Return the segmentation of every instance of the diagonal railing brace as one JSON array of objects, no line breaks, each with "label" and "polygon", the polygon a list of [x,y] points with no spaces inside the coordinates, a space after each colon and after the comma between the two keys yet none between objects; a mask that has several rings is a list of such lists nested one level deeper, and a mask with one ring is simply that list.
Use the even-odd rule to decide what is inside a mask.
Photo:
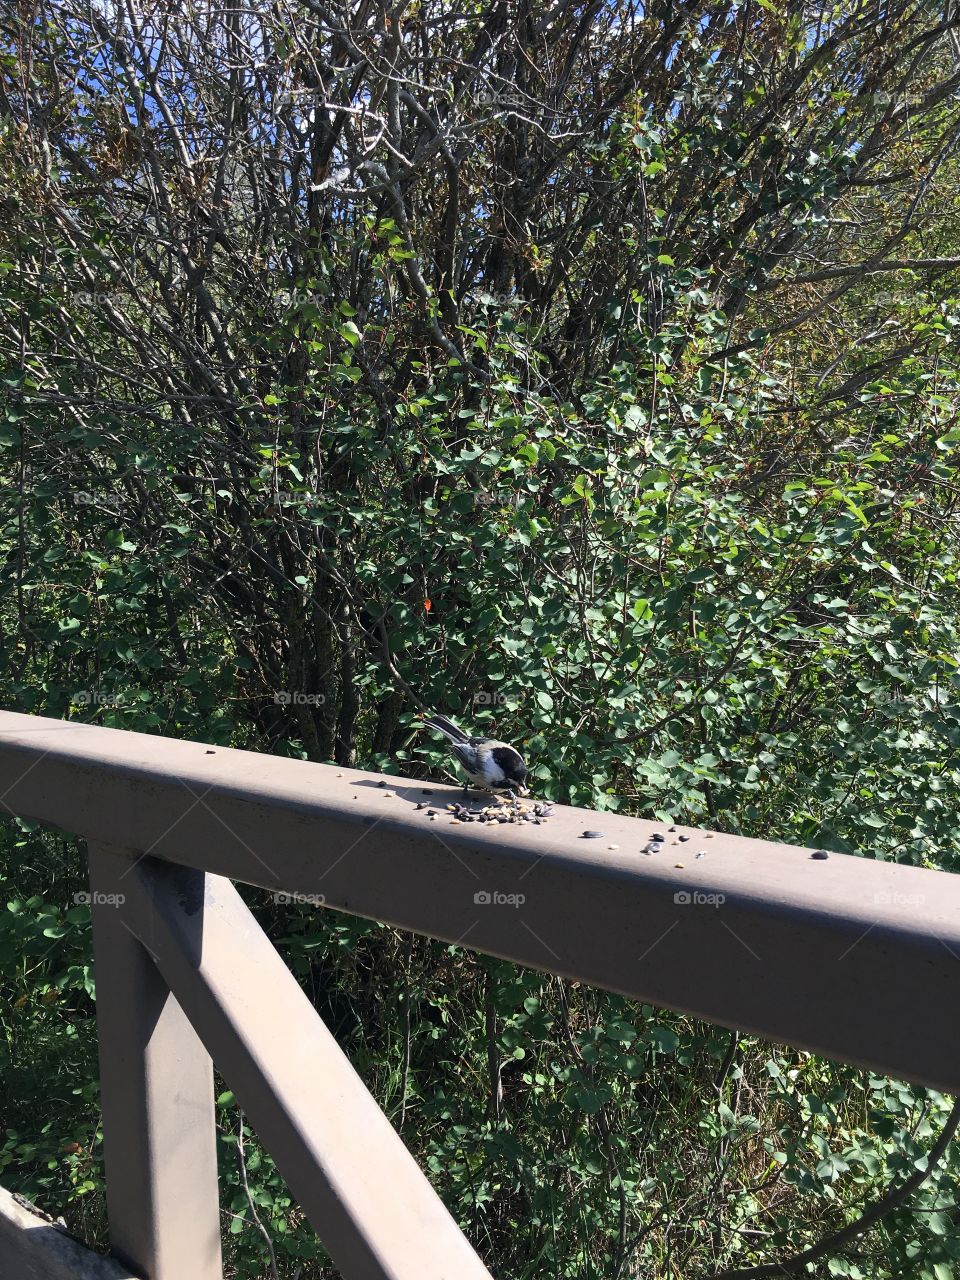
[{"label": "diagonal railing brace", "polygon": [[[91,857],[99,882],[113,884],[125,899],[122,905],[100,909],[117,911],[119,923],[139,939],[230,1086],[345,1280],[491,1280],[488,1272],[229,880],[144,857],[99,849]],[[115,1044],[123,1029],[105,1027]],[[168,1280],[165,1270],[155,1280]]]}]

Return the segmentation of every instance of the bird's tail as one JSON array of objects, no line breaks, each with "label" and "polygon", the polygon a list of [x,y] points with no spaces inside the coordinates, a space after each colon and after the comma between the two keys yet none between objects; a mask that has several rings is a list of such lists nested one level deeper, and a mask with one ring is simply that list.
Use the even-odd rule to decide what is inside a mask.
[{"label": "bird's tail", "polygon": [[424,718],[423,724],[438,731],[448,738],[452,743],[463,743],[469,741],[468,736],[453,722],[448,718],[439,714],[432,714]]}]

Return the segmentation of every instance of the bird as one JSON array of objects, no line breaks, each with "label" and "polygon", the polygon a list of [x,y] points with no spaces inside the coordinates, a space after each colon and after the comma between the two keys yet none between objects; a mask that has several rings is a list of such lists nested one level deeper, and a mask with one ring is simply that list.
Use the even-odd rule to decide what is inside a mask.
[{"label": "bird", "polygon": [[[529,792],[526,782],[528,771],[521,754],[508,743],[495,739],[468,735],[447,717],[434,713],[423,718],[424,725],[441,733],[449,740],[451,750],[473,784],[480,789],[491,791],[508,791],[525,795]],[[465,782],[464,789],[465,793],[470,789]]]}]

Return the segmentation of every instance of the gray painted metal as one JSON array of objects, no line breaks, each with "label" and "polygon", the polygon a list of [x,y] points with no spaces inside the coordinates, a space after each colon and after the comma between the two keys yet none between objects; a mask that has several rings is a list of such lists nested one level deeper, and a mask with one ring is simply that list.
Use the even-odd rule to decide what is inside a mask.
[{"label": "gray painted metal", "polygon": [[[561,807],[546,825],[480,827],[428,821],[413,805],[422,800],[422,784],[344,769],[9,713],[0,715],[0,796],[16,812],[85,835],[279,891],[323,896],[325,904],[697,1015],[702,1018],[952,1092],[960,1092],[960,1020],[943,1015],[960,1000],[960,876],[839,855],[815,861],[808,849],[685,829],[691,840],[674,846],[662,823]],[[655,828],[669,838],[659,854],[641,853]],[[458,791],[434,785],[427,801],[441,805]],[[586,828],[603,830],[604,840],[582,840]]]},{"label": "gray painted metal", "polygon": [[115,1260],[93,1252],[23,1199],[0,1187],[0,1280],[137,1280],[135,1274]]},{"label": "gray painted metal", "polygon": [[[129,873],[116,878],[127,898],[118,913],[122,922],[142,939],[206,1045],[345,1280],[490,1280],[490,1275],[228,879],[210,875],[199,885],[196,872],[148,857],[127,865]],[[193,1280],[199,1271],[182,1271]]]},{"label": "gray painted metal", "polygon": [[[123,874],[131,863],[114,851],[92,844],[89,851],[97,996],[97,1015],[108,1217],[113,1251],[148,1280],[222,1280],[212,1063],[209,1056],[150,955],[126,925],[114,899],[125,897],[129,881]],[[204,872],[179,868],[183,892],[203,896]],[[194,961],[199,949],[199,921],[184,936],[187,962]]]}]

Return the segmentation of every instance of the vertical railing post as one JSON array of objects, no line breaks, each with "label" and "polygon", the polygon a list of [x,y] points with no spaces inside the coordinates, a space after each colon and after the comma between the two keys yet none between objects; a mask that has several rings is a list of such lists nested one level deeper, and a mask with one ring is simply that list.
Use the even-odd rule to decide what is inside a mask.
[{"label": "vertical railing post", "polygon": [[[222,1280],[212,1063],[209,1056],[159,972],[149,952],[149,920],[134,920],[124,908],[124,876],[136,854],[91,844],[89,852],[107,1203],[111,1245],[116,1254],[146,1280]],[[204,873],[196,870],[190,896],[196,901],[197,953],[202,941]]]}]

